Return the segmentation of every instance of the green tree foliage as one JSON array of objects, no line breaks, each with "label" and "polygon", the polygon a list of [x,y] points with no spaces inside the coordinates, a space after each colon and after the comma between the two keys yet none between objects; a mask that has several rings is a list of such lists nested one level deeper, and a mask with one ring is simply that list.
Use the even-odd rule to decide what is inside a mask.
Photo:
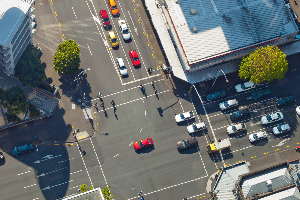
[{"label": "green tree foliage", "polygon": [[16,122],[21,120],[17,117],[17,114],[24,113],[25,113],[29,106],[29,104],[23,91],[19,86],[16,86],[7,91],[3,90],[0,93],[1,100],[2,102],[2,106],[7,109],[7,113],[5,113],[6,116],[8,121],[11,122]]},{"label": "green tree foliage", "polygon": [[75,73],[78,73],[80,64],[80,49],[78,44],[73,40],[69,39],[69,40],[64,42],[57,47],[57,51],[54,55],[53,60],[53,65],[55,69],[56,72],[60,74],[64,74],[71,75]]},{"label": "green tree foliage", "polygon": [[44,67],[42,67],[41,61],[39,58],[40,50],[35,47],[31,44],[28,44],[28,45],[18,62],[15,69],[15,74],[23,84],[25,84],[29,85],[33,87],[37,87],[40,83],[46,79],[45,71]]},{"label": "green tree foliage", "polygon": [[41,115],[40,111],[36,108],[37,107],[32,104],[29,104],[29,110],[30,116],[28,117],[33,118],[40,116]]},{"label": "green tree foliage", "polygon": [[111,200],[115,197],[114,196],[110,194],[112,194],[110,191],[110,186],[106,186],[105,188],[101,190],[104,198],[106,200]]},{"label": "green tree foliage", "polygon": [[283,79],[288,69],[288,63],[286,59],[286,55],[276,46],[268,46],[266,47],[261,47],[256,50],[247,57],[242,60],[240,67],[239,74],[240,78],[245,80],[249,79],[255,83],[269,82],[277,80]]},{"label": "green tree foliage", "polygon": [[79,187],[80,193],[82,193],[89,191],[88,190],[87,186],[85,185],[87,184],[84,184],[80,185],[80,189]]}]

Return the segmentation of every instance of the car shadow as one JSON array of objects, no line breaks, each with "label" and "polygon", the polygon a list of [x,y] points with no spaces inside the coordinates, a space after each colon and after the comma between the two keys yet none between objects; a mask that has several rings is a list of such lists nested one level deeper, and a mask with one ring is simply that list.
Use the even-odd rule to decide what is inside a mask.
[{"label": "car shadow", "polygon": [[194,146],[190,148],[182,150],[178,150],[179,153],[182,154],[193,154],[198,152],[198,148],[199,148],[197,144],[196,146]]},{"label": "car shadow", "polygon": [[154,145],[138,150],[136,150],[136,153],[139,154],[143,154],[152,152],[155,148]]},{"label": "car shadow", "polygon": [[187,120],[189,121],[177,122],[178,127],[179,126],[188,126],[196,122],[195,118],[191,119]]},{"label": "car shadow", "polygon": [[119,49],[119,45],[115,47],[112,47],[113,50],[118,50]]},{"label": "car shadow", "polygon": [[128,39],[130,40],[123,40],[125,44],[126,43],[130,43],[132,40],[132,38]]},{"label": "car shadow", "polygon": [[229,134],[227,135],[231,138],[241,138],[246,136],[247,134],[247,130],[242,130],[244,131],[236,132],[238,133]]},{"label": "car shadow", "polygon": [[197,131],[193,133],[190,133],[188,134],[192,137],[200,137],[206,135],[208,135],[208,132],[206,128],[205,130]]},{"label": "car shadow", "polygon": [[259,140],[251,143],[252,145],[257,146],[264,146],[268,144],[268,139],[266,138]]}]

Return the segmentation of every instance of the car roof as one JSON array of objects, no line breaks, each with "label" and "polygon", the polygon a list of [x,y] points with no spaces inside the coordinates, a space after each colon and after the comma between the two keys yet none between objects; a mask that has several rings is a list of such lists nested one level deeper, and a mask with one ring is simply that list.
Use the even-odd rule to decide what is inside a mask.
[{"label": "car roof", "polygon": [[109,34],[111,38],[115,38],[116,37],[114,32],[112,31],[110,32],[109,33]]},{"label": "car roof", "polygon": [[101,15],[104,16],[106,15],[107,17],[107,11],[105,10],[100,10]]},{"label": "car roof", "polygon": [[131,50],[132,56],[137,57],[137,53],[136,50],[133,50],[132,52]]},{"label": "car roof", "polygon": [[121,58],[116,58],[120,66],[125,66],[124,60],[120,57]]}]

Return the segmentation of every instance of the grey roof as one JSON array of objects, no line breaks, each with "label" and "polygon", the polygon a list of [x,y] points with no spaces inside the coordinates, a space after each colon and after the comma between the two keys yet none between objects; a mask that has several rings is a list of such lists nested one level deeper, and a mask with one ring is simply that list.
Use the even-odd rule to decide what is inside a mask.
[{"label": "grey roof", "polygon": [[[241,187],[245,198],[249,198],[255,194],[260,194],[286,186],[287,186],[294,183],[291,176],[290,175],[286,166],[282,167],[263,172],[259,174],[246,178],[242,181]],[[267,183],[268,181],[272,181],[270,183],[272,184],[268,185]]]},{"label": "grey roof", "polygon": [[73,195],[69,197],[62,199],[65,200],[72,200],[70,199],[75,200],[104,200],[102,193],[100,188],[96,188],[96,189],[75,195]]},{"label": "grey roof", "polygon": [[1,0],[0,13],[0,45],[6,47],[8,46],[9,42],[12,38],[19,27],[22,21],[33,2],[33,0]]},{"label": "grey roof", "polygon": [[[283,3],[283,1],[279,2],[272,0],[224,0],[220,1],[214,0],[180,0],[176,4],[174,0],[166,0],[168,7],[169,14],[175,27],[178,36],[180,40],[189,64],[193,64],[206,59],[245,47],[274,38],[279,38],[284,32],[285,34],[297,32],[297,28],[294,21],[290,17],[286,10],[286,7]],[[197,14],[191,15],[191,9],[197,9]],[[193,32],[193,27],[197,27],[197,32]]]},{"label": "grey roof", "polygon": [[274,199],[279,200],[299,200],[300,198],[300,193],[297,187],[295,187],[285,190],[282,191],[265,197],[260,199],[261,200],[276,200]]},{"label": "grey roof", "polygon": [[246,173],[249,173],[250,171],[248,167],[249,163],[243,162],[236,165],[231,166],[223,169],[220,175],[217,183],[214,189],[215,192],[219,200],[224,200],[235,199],[234,197],[233,190],[235,186],[236,181],[237,181],[239,176]]}]

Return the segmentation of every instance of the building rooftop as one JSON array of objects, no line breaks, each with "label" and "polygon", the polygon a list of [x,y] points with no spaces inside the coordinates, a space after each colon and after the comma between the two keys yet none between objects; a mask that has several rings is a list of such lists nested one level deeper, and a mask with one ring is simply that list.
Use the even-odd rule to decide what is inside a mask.
[{"label": "building rooftop", "polygon": [[288,200],[296,200],[300,199],[300,195],[299,191],[297,187],[292,187],[294,188],[287,189],[271,195],[265,197],[260,199],[261,200],[283,200],[281,199]]},{"label": "building rooftop", "polygon": [[[296,32],[297,28],[291,16],[286,10],[287,9],[283,2],[278,0],[224,0],[220,1],[214,0],[178,0],[178,4],[173,0],[166,0],[170,17],[173,23],[189,64],[190,65],[240,49],[261,42],[280,37],[282,35]],[[195,9],[196,14],[191,14],[191,9]]]},{"label": "building rooftop", "polygon": [[97,189],[93,189],[93,190],[82,193],[81,193],[71,196],[68,197],[63,199],[64,200],[72,200],[70,199],[75,200],[104,200],[104,197],[103,196],[100,188],[95,188]]},{"label": "building rooftop", "polygon": [[283,187],[287,186],[294,183],[290,175],[286,166],[282,166],[282,167],[277,168],[263,172],[253,176],[246,178],[242,181],[241,187],[245,198],[248,198],[256,194],[261,194]]},{"label": "building rooftop", "polygon": [[1,0],[0,13],[0,27],[1,31],[0,32],[0,45],[6,47],[8,46],[9,42],[12,38],[21,24],[24,17],[31,5],[33,1],[34,0]]}]

